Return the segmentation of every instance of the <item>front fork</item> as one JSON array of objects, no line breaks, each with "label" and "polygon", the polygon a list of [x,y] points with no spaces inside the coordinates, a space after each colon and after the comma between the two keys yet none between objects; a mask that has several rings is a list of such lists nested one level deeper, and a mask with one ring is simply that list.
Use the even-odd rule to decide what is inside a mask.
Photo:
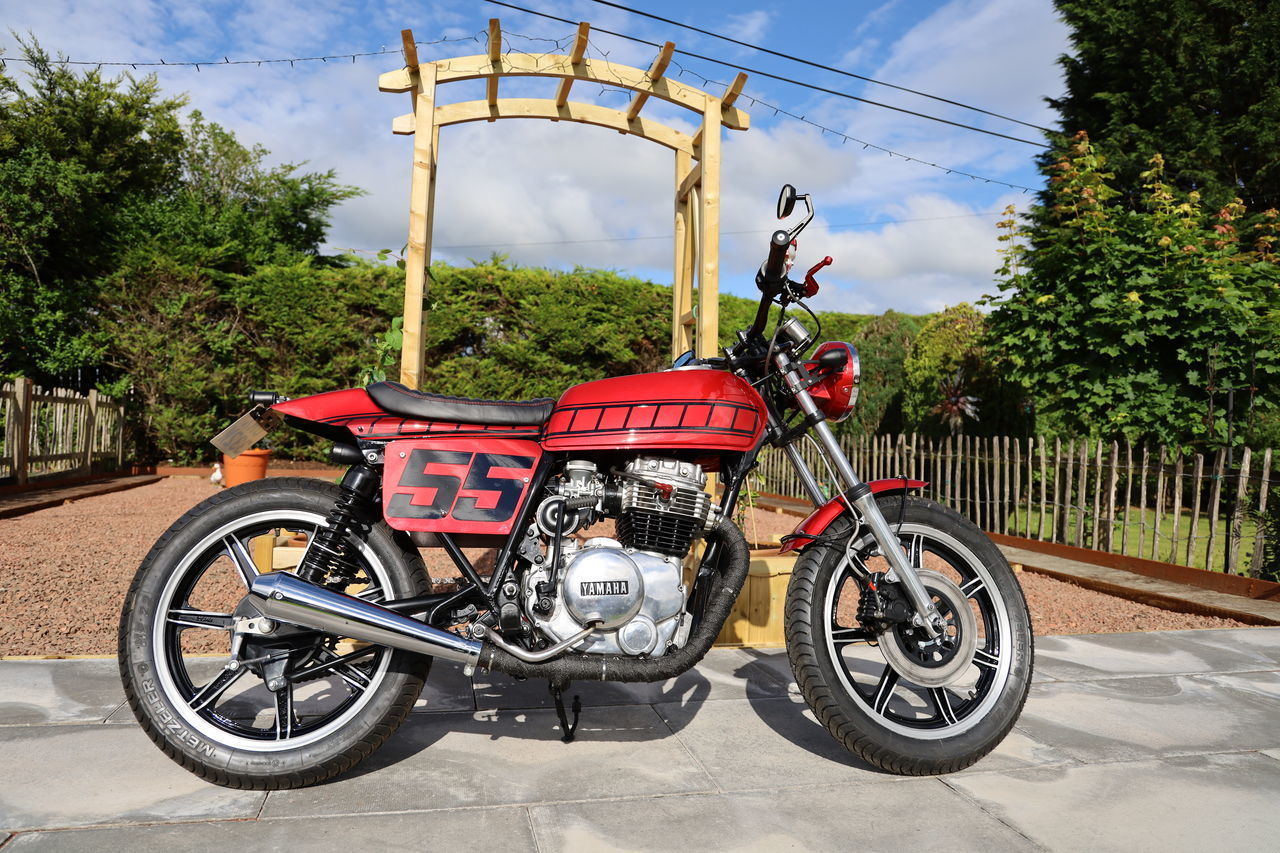
[{"label": "front fork", "polygon": [[[871,488],[858,477],[806,387],[801,366],[784,351],[775,354],[775,363],[805,416],[815,421],[813,428],[823,452],[846,487],[845,498],[870,531],[890,567],[887,577],[890,582],[900,582],[915,610],[919,627],[932,639],[940,635],[939,618],[930,596],[903,550],[897,536],[881,512]],[[820,505],[826,500],[816,479],[793,444],[787,444],[784,449],[815,504]]]}]

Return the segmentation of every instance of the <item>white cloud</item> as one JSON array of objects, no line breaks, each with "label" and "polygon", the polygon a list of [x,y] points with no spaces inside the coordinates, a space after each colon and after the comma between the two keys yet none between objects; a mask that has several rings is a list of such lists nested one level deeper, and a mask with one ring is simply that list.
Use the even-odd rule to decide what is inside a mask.
[{"label": "white cloud", "polygon": [[738,40],[751,43],[756,43],[762,40],[766,34],[772,15],[771,11],[761,10],[755,10],[747,12],[731,15],[724,27],[725,34]]}]

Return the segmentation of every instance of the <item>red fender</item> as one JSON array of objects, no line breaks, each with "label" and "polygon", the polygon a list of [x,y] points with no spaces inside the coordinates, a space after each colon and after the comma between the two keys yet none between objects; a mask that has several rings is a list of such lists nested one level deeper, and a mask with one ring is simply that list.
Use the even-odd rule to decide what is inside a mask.
[{"label": "red fender", "polygon": [[[802,548],[824,533],[831,523],[848,510],[842,498],[836,497],[816,509],[797,526],[795,530],[780,547],[780,553],[785,553]],[[928,485],[926,481],[910,479],[905,480],[905,488],[903,478],[872,480],[868,484],[873,494],[891,493],[897,491],[920,489]]]}]

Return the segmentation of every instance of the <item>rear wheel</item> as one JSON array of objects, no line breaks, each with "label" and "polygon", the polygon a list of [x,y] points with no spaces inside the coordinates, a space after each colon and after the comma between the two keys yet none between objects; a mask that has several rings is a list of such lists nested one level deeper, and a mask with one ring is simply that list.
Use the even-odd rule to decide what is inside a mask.
[{"label": "rear wheel", "polygon": [[878,501],[945,623],[941,638],[933,639],[907,621],[880,624],[864,618],[895,595],[880,575],[889,569],[870,534],[842,518],[828,531],[827,544],[811,546],[797,560],[788,591],[786,619],[788,653],[798,686],[817,717],[844,746],[870,763],[896,774],[919,775],[953,772],[973,764],[998,745],[1015,723],[1029,691],[1032,667],[1032,637],[1029,614],[1015,576],[1001,552],[976,526],[950,509],[917,497],[889,496]]},{"label": "rear wheel", "polygon": [[[234,788],[275,789],[315,783],[348,769],[379,746],[409,713],[420,691],[431,659],[400,651],[353,643],[337,636],[279,623],[268,634],[247,636],[233,664],[231,655],[232,615],[257,573],[297,567],[340,494],[334,485],[311,479],[273,478],[233,488],[207,499],[176,521],[145,557],[127,596],[120,629],[120,670],[131,709],[149,736],[169,757],[208,780]],[[427,590],[426,574],[416,550],[400,546],[383,522],[364,522],[348,539],[350,578],[343,591],[373,601],[414,596]]]}]

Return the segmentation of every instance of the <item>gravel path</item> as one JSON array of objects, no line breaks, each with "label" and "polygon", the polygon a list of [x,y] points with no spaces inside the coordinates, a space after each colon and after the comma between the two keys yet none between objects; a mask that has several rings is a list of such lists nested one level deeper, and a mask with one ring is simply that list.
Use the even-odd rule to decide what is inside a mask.
[{"label": "gravel path", "polygon": [[[199,477],[172,477],[154,484],[109,495],[94,497],[0,521],[0,611],[6,615],[0,626],[0,655],[114,655],[117,623],[123,597],[142,558],[164,530],[194,504],[215,493],[217,487]],[[1092,633],[1242,626],[1234,621],[1161,610],[1026,572],[1020,574],[1037,634]],[[793,517],[760,511],[745,525],[749,540],[765,543],[795,527]],[[444,577],[447,560],[430,559],[431,575]]]}]

